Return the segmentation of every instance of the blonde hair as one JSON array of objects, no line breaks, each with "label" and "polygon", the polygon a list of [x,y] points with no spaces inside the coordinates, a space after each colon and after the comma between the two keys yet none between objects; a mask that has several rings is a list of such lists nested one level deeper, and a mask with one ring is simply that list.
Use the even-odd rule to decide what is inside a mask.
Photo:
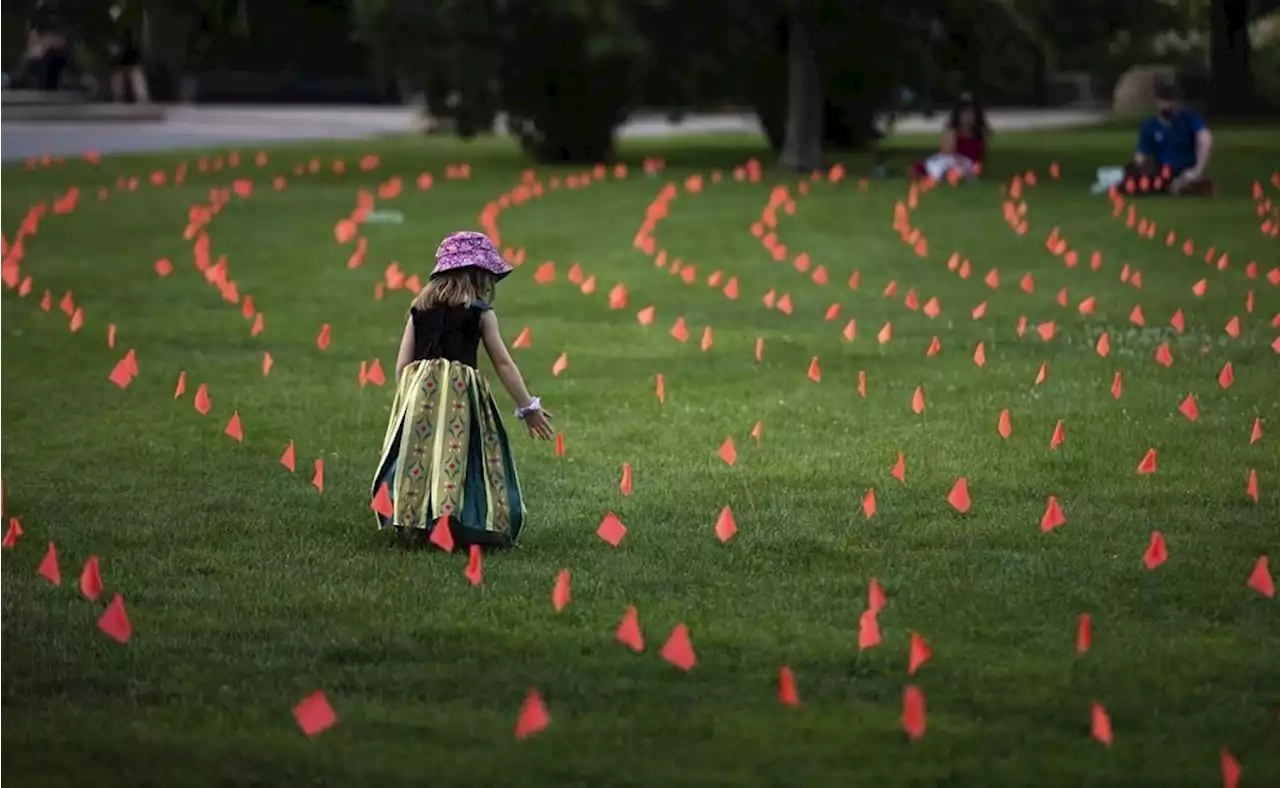
[{"label": "blonde hair", "polygon": [[412,306],[420,310],[444,306],[468,306],[475,300],[492,301],[496,293],[496,280],[489,272],[476,268],[464,268],[443,273],[429,280],[427,284],[415,297]]}]

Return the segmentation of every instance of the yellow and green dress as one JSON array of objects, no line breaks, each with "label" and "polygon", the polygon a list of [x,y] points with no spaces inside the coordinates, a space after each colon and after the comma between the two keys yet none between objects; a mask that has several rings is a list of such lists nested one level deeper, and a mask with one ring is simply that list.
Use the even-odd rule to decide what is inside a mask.
[{"label": "yellow and green dress", "polygon": [[374,497],[385,483],[394,509],[390,518],[378,515],[379,528],[421,529],[429,534],[447,514],[456,545],[509,546],[517,542],[526,514],[509,441],[490,387],[477,368],[481,315],[490,307],[481,300],[466,306],[410,309],[415,339],[415,360],[401,372],[371,493]]}]

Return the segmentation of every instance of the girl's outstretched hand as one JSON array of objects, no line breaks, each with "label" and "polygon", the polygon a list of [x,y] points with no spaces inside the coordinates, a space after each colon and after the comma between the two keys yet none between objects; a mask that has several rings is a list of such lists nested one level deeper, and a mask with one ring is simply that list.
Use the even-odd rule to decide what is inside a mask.
[{"label": "girl's outstretched hand", "polygon": [[553,436],[554,432],[550,423],[551,414],[544,410],[538,410],[526,415],[524,421],[529,431],[531,437],[544,440],[548,440]]}]

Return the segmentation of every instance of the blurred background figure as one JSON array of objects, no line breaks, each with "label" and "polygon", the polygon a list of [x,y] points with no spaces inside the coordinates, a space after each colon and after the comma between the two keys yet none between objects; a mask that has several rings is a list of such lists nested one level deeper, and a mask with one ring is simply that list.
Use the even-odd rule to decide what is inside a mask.
[{"label": "blurred background figure", "polygon": [[33,16],[28,26],[26,48],[22,64],[14,81],[16,87],[49,91],[59,90],[63,73],[69,61],[70,51],[69,43],[56,12],[42,4]]},{"label": "blurred background figure", "polygon": [[140,104],[149,103],[149,89],[137,36],[134,29],[133,20],[120,3],[113,3],[108,10],[114,24],[109,50],[111,58],[111,73],[110,82],[113,100],[124,103],[127,99],[127,91],[131,90],[134,101]]},{"label": "blurred background figure", "polygon": [[984,110],[971,90],[963,90],[953,107],[947,124],[942,133],[939,151],[924,161],[916,164],[912,172],[915,177],[929,176],[935,180],[943,180],[953,170],[962,178],[975,176],[981,171],[985,158],[987,137],[989,130]]}]

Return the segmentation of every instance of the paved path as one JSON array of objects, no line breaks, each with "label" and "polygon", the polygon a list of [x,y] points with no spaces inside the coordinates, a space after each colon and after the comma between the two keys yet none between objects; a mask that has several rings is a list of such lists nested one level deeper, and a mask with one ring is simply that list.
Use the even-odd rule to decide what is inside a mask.
[{"label": "paved path", "polygon": [[[0,159],[11,161],[42,154],[73,155],[89,150],[111,153],[151,151],[326,139],[357,139],[412,132],[418,123],[415,110],[403,107],[299,107],[177,106],[161,122],[7,122],[0,126]],[[676,125],[661,116],[637,116],[620,129],[621,138],[651,138],[677,135],[760,132],[754,115],[691,115]],[[1093,124],[1106,117],[1104,112],[1085,110],[992,110],[988,120],[995,129],[1012,130],[1067,127]],[[929,120],[910,115],[898,121],[897,130],[904,132],[935,131],[942,126],[942,115]]]}]

